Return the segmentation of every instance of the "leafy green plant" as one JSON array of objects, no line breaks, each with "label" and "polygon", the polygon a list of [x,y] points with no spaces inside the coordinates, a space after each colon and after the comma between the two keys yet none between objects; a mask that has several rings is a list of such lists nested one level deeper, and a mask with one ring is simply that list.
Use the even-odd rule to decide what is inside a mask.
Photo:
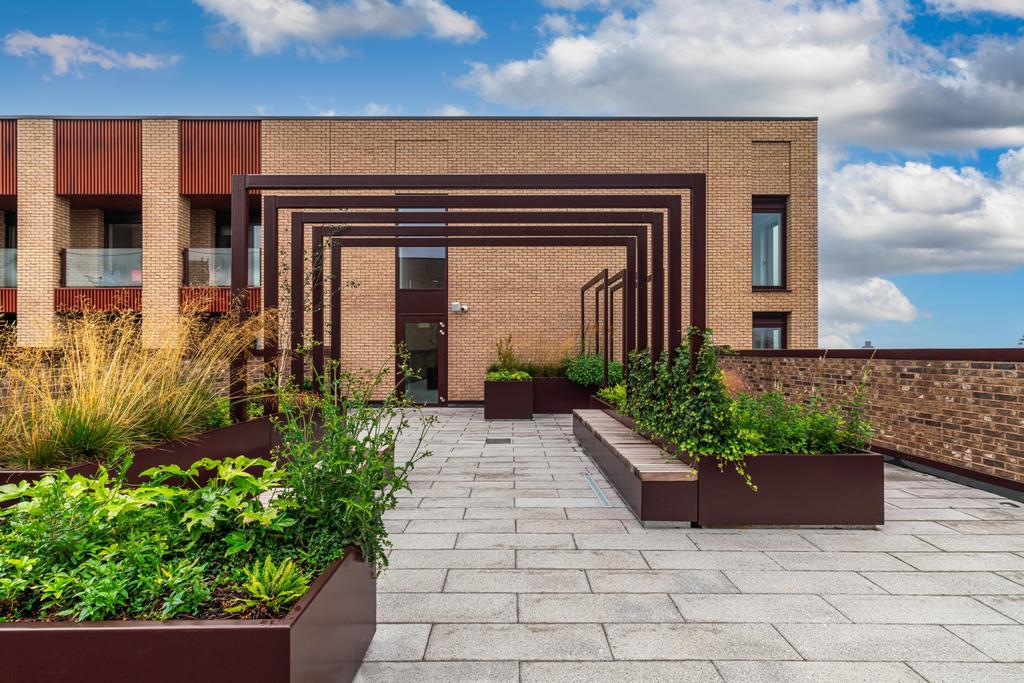
[{"label": "leafy green plant", "polygon": [[[597,387],[605,384],[604,367],[604,358],[596,354],[582,354],[569,359],[567,364],[565,374],[574,383],[587,387]],[[621,383],[623,379],[623,367],[621,361],[609,360],[608,367],[608,382],[609,386]]]},{"label": "leafy green plant", "polygon": [[[706,457],[716,458],[720,469],[730,466],[756,490],[746,468],[746,458],[768,452],[793,453],[833,453],[863,447],[871,436],[870,426],[863,417],[863,392],[866,376],[847,405],[828,406],[815,393],[805,405],[788,404],[780,393],[769,393],[761,396],[741,395],[735,399],[729,395],[717,360],[723,348],[714,346],[711,331],[691,328],[685,342],[678,349],[675,362],[670,365],[665,355],[655,364],[647,351],[632,354],[627,396],[621,409],[635,419],[637,429],[643,433],[666,441],[696,460]],[[689,362],[691,337],[702,341],[693,363]]]},{"label": "leafy green plant", "polygon": [[489,371],[485,377],[485,381],[514,381],[531,380],[531,375],[523,370],[512,370],[498,369]]},{"label": "leafy green plant", "polygon": [[597,396],[611,405],[615,408],[621,410],[626,401],[626,389],[625,385],[620,383],[611,386],[598,388]]},{"label": "leafy green plant", "polygon": [[258,618],[275,617],[284,614],[292,604],[304,595],[309,585],[309,577],[301,572],[295,563],[290,559],[285,559],[276,564],[269,555],[261,562],[256,562],[244,568],[245,581],[241,584],[242,597],[238,598],[237,603],[227,608],[228,613],[248,612],[252,617]]}]

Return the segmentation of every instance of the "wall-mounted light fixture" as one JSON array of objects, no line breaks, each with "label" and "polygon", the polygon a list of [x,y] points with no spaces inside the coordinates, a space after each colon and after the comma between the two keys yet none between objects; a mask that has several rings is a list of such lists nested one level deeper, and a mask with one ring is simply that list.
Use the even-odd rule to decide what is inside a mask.
[{"label": "wall-mounted light fixture", "polygon": [[451,311],[454,313],[464,313],[469,310],[468,306],[457,301],[453,301],[451,304]]}]

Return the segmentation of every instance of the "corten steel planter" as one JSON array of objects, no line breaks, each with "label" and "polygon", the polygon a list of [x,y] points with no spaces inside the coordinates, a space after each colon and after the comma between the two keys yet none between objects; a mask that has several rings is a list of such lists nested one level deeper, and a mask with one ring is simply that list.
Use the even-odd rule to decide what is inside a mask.
[{"label": "corten steel planter", "polygon": [[[133,462],[126,475],[126,483],[139,484],[147,480],[140,474],[151,467],[176,464],[186,469],[202,458],[220,459],[245,455],[252,458],[270,458],[272,450],[281,440],[271,417],[261,417],[255,419],[204,432],[188,439],[169,442],[135,452]],[[0,484],[13,483],[24,480],[31,481],[40,479],[53,470],[0,470]],[[95,475],[98,470],[98,464],[90,462],[82,462],[63,469],[70,474]]]},{"label": "corten steel planter", "polygon": [[145,681],[149,683],[194,683],[236,681],[251,683],[328,683],[351,681],[357,672],[376,628],[376,583],[371,566],[351,547],[344,558],[331,565],[314,583],[286,617],[275,619],[251,620],[193,620],[56,623],[35,622],[0,624],[0,681],[106,683]]},{"label": "corten steel planter", "polygon": [[[752,491],[743,479],[728,465],[721,471],[715,458],[704,458],[695,464],[684,454],[677,454],[678,458],[694,466],[698,473],[695,522],[701,526],[874,526],[884,524],[884,455],[868,452],[831,454],[764,454],[746,458],[747,470],[759,491]],[[635,421],[615,410],[601,399],[594,397],[590,406],[601,409],[627,427],[635,431]],[[673,445],[654,440],[659,446],[672,453],[677,450]],[[674,504],[680,509],[690,504],[688,500]]]},{"label": "corten steel planter", "polygon": [[533,389],[533,412],[548,414],[569,414],[576,409],[590,407],[590,398],[593,392],[591,388],[579,385],[565,377],[536,377],[532,379]]},{"label": "corten steel planter", "polygon": [[505,381],[484,381],[484,416],[486,420],[503,419],[512,419],[531,420],[533,413],[533,380],[507,380]]},{"label": "corten steel planter", "polygon": [[746,458],[746,468],[758,490],[754,493],[729,465],[720,471],[716,460],[704,457],[698,465],[699,501],[698,521],[701,526],[874,526],[884,524],[884,495],[883,456],[875,453],[853,453],[801,455],[772,453]]}]

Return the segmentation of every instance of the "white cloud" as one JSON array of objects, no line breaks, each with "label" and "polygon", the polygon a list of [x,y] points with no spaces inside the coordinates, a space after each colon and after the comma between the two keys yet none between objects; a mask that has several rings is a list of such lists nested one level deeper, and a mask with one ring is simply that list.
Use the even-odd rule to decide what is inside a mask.
[{"label": "white cloud", "polygon": [[[278,52],[293,41],[308,51],[317,46],[320,50],[335,39],[374,35],[406,37],[425,32],[436,38],[456,42],[473,42],[485,35],[477,21],[465,13],[455,10],[441,0],[352,0],[328,2],[313,2],[309,0],[195,0],[201,7],[222,20],[220,30],[236,31],[255,55]],[[308,42],[316,44],[312,46],[302,44]]]},{"label": "white cloud", "polygon": [[371,101],[364,106],[362,114],[366,116],[387,116],[392,115],[396,112],[390,105],[377,103]]},{"label": "white cloud", "polygon": [[847,348],[860,345],[854,336],[862,331],[867,323],[886,321],[910,322],[918,318],[919,312],[893,282],[879,277],[842,280],[825,279],[821,281],[819,289],[820,338],[819,345],[824,348]]},{"label": "white cloud", "polygon": [[928,0],[928,4],[945,13],[989,12],[1020,17],[1024,17],[1024,3],[1019,0]]},{"label": "white cloud", "polygon": [[446,104],[436,111],[436,115],[450,117],[463,117],[471,115],[469,111],[461,106],[450,104]]},{"label": "white cloud", "polygon": [[565,14],[555,13],[545,13],[541,18],[537,26],[537,31],[543,35],[566,35],[581,29],[583,26],[577,23],[574,16]]},{"label": "white cloud", "polygon": [[121,69],[144,70],[155,70],[170,66],[178,62],[180,57],[176,55],[139,54],[132,52],[121,52],[98,44],[86,38],[62,34],[53,34],[46,36],[40,36],[28,31],[19,30],[7,34],[4,40],[4,51],[11,56],[31,58],[37,56],[47,57],[51,60],[53,74],[58,75],[65,75],[71,72],[81,76],[83,66],[97,66],[103,70]]},{"label": "white cloud", "polygon": [[974,168],[936,167],[920,162],[886,165],[872,163],[848,164],[821,177],[820,272],[824,278],[961,271],[998,271],[1024,266],[1024,150],[1010,150],[999,160],[1000,178],[988,178]]},{"label": "white cloud", "polygon": [[827,144],[942,150],[1024,145],[1024,38],[983,37],[959,47],[931,47],[908,35],[901,26],[910,19],[901,0],[746,0],[652,0],[628,14],[613,8],[589,32],[552,37],[535,55],[499,64],[475,64],[460,82],[488,100],[515,107],[540,109],[552,113],[659,115],[820,116],[823,141]]}]

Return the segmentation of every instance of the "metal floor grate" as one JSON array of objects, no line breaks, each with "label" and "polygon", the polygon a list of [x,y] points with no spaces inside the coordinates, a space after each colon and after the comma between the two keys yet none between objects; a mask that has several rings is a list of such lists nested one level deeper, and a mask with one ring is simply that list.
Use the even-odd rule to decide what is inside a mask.
[{"label": "metal floor grate", "polygon": [[485,445],[511,444],[511,438],[485,438]]}]

